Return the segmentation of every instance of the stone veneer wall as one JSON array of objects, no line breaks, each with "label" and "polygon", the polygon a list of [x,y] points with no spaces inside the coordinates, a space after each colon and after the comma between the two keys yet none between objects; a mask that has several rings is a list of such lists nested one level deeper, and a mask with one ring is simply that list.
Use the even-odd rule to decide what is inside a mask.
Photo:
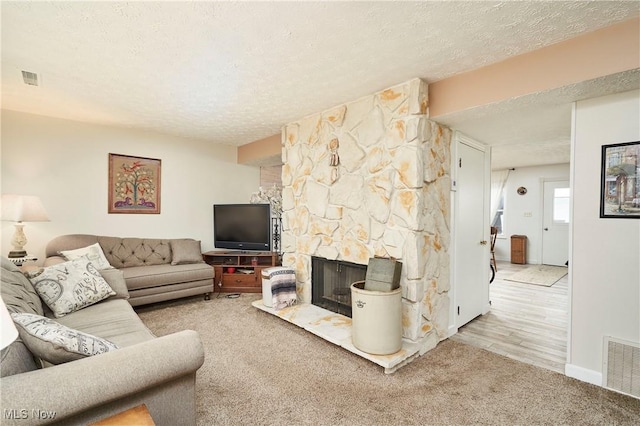
[{"label": "stone veneer wall", "polygon": [[447,333],[449,311],[450,265],[450,158],[451,130],[428,119],[428,85],[420,79],[415,79],[287,125],[283,128],[283,230],[282,241],[283,265],[294,268],[297,274],[299,299],[304,303],[311,303],[311,255],[365,264],[372,256],[393,257],[403,262],[401,282],[403,301],[403,337],[422,343],[422,353],[434,347]]}]

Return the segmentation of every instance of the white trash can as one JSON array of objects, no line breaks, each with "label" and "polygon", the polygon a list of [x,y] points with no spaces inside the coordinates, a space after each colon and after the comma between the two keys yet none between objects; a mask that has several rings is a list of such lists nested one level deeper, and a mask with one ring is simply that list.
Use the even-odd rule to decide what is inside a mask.
[{"label": "white trash can", "polygon": [[352,304],[352,342],[356,348],[364,352],[377,355],[386,355],[398,352],[402,346],[402,318],[401,287],[391,291],[374,291],[364,290],[364,281],[358,281],[351,284]]}]

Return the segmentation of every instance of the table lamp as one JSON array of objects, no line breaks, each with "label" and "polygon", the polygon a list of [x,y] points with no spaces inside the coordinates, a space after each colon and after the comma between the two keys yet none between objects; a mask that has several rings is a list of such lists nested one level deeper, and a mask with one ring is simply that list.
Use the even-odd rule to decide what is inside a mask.
[{"label": "table lamp", "polygon": [[27,242],[27,239],[24,233],[24,222],[49,221],[47,214],[39,198],[35,196],[31,196],[8,194],[2,194],[2,221],[12,221],[17,222],[15,225],[15,232],[11,240],[14,250],[10,251],[8,255],[9,258],[19,258],[27,256],[27,252],[23,249]]},{"label": "table lamp", "polygon": [[18,336],[18,332],[5,304],[3,300],[0,297],[0,349],[3,349],[11,344]]}]

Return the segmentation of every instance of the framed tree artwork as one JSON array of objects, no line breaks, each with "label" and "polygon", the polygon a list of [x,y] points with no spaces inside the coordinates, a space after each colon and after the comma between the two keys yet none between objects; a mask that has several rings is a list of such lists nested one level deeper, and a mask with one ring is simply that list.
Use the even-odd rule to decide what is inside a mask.
[{"label": "framed tree artwork", "polygon": [[636,141],[602,146],[601,184],[600,213],[600,218],[640,218],[640,141]]},{"label": "framed tree artwork", "polygon": [[108,180],[108,213],[151,214],[160,214],[161,178],[161,160],[109,153]]}]

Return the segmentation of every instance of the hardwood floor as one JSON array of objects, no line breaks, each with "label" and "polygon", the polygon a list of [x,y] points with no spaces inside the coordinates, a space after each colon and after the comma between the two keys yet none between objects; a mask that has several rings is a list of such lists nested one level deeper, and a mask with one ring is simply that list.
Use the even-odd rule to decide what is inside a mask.
[{"label": "hardwood floor", "polygon": [[507,262],[498,262],[498,270],[495,281],[490,285],[491,312],[478,317],[459,329],[452,339],[479,347],[530,364],[563,373],[566,356],[568,312],[568,276],[566,275],[550,287],[506,281],[506,277],[530,265],[518,265]]}]

